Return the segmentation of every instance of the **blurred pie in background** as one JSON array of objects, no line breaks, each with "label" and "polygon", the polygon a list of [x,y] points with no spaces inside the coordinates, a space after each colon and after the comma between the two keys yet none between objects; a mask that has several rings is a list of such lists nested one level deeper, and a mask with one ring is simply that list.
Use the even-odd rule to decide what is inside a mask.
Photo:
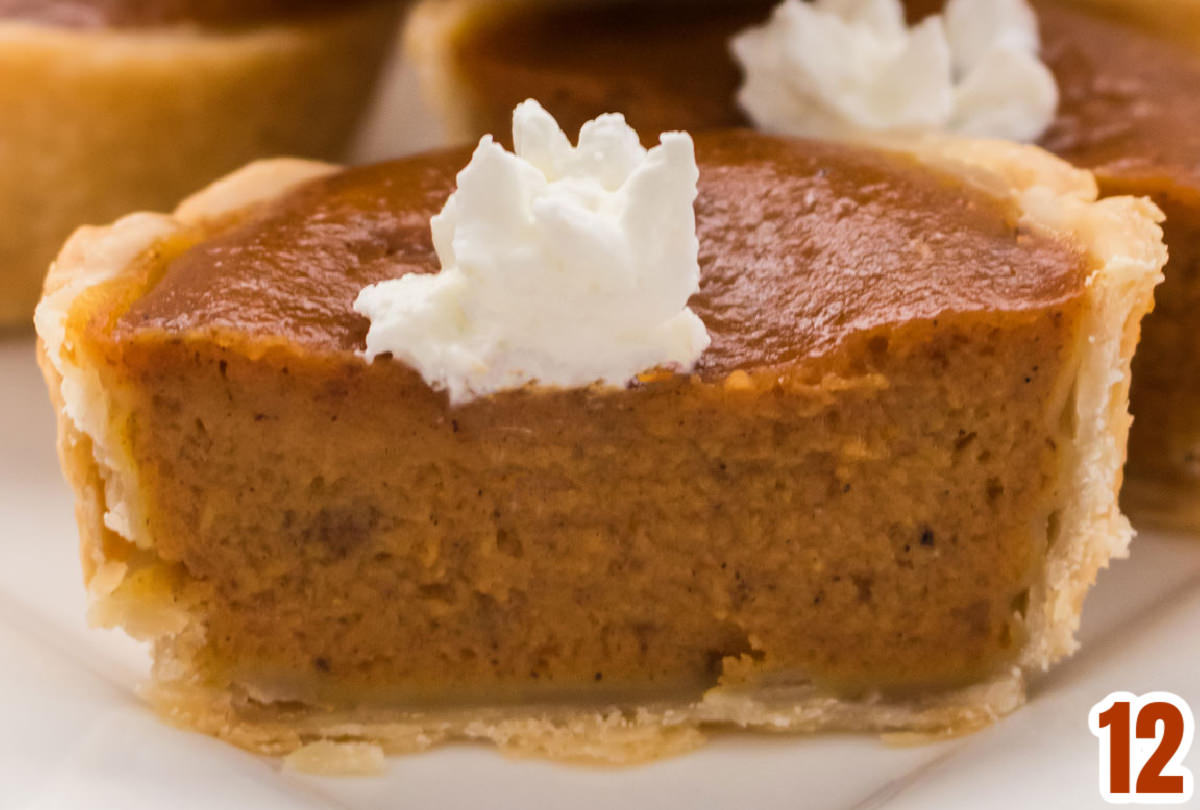
[{"label": "blurred pie in background", "polygon": [[[350,170],[308,160],[259,161],[188,198],[170,214],[139,214],[74,233],[50,271],[36,319],[41,363],[59,416],[61,461],[76,494],[91,621],[155,643],[154,683],[146,694],[169,719],[266,754],[294,754],[318,768],[331,745],[365,741],[399,753],[458,738],[489,740],[512,752],[627,763],[695,747],[709,725],[780,731],[861,730],[951,733],[978,728],[1022,704],[1026,680],[1074,651],[1082,601],[1096,574],[1133,536],[1117,504],[1129,425],[1130,363],[1166,259],[1158,207],[1135,195],[1100,197],[1093,176],[1036,147],[1003,141],[884,131],[871,146],[746,129],[731,38],[771,13],[769,3],[526,3],[453,1],[421,4],[409,41],[456,137],[513,131],[513,154],[490,142]],[[1028,135],[1101,172],[1106,191],[1153,192],[1166,206],[1187,180],[1184,133],[1171,145],[1151,137],[1183,93],[1191,57],[1113,22],[1046,6],[1046,65],[1041,64],[1033,12],[1019,1],[965,0],[970,32],[993,41],[1006,12],[1033,82],[1022,97],[1019,70],[998,62],[971,114],[1032,110]],[[178,29],[175,9],[60,5],[54,27],[23,26],[41,36],[198,39],[197,48],[276,37],[341,37],[311,60],[245,70],[272,93],[230,74],[202,120],[187,151],[173,128],[153,137],[160,104],[208,99],[211,75],[178,95],[162,88],[117,118],[190,168],[189,155],[252,123],[318,136],[342,87],[367,85],[354,49],[382,8],[358,6],[341,18],[306,9],[291,23],[261,23],[270,8],[241,4]],[[878,70],[886,90],[867,99],[887,117],[910,85],[965,109],[948,57],[925,74]],[[679,128],[648,153],[618,114],[592,120],[574,148],[552,117],[525,97],[541,98],[573,128],[605,111],[625,112],[645,137]],[[807,35],[806,46],[849,75],[872,63],[873,42],[854,53]],[[910,35],[899,3],[822,5],[888,15],[898,41]],[[807,127],[811,107],[766,95],[765,112],[791,111]],[[737,51],[748,69],[773,57],[766,40]],[[628,369],[596,362],[615,347],[630,349]],[[167,27],[155,35],[113,29],[136,21]],[[827,81],[831,104],[855,91]],[[156,164],[149,178],[179,178]]]},{"label": "blurred pie in background", "polygon": [[131,210],[166,207],[196,187],[255,158],[281,154],[340,158],[370,97],[374,81],[396,30],[399,6],[396,2],[307,0],[0,0],[0,267],[0,327],[28,323],[48,265],[71,230],[82,224],[106,222]]},{"label": "blurred pie in background", "polygon": [[[1169,526],[1200,527],[1200,122],[1200,3],[1193,0],[1045,0],[1035,3],[1041,38],[1041,57],[1057,79],[1060,99],[1057,115],[1038,143],[1097,176],[1103,194],[1149,195],[1165,211],[1170,260],[1154,314],[1147,320],[1134,366],[1133,408],[1134,416],[1125,504],[1143,522]],[[743,75],[730,50],[730,40],[743,29],[767,20],[775,0],[700,0],[691,3],[634,1],[424,0],[414,10],[407,42],[451,139],[468,140],[487,132],[504,133],[512,105],[529,96],[542,100],[568,131],[601,112],[620,109],[642,133],[749,124],[736,99]],[[943,10],[943,0],[907,0],[910,21]]]}]

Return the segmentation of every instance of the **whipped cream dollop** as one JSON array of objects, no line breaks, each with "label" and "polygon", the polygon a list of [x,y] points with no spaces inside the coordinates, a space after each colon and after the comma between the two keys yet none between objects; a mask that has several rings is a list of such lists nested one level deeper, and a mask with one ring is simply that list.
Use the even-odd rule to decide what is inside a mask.
[{"label": "whipped cream dollop", "polygon": [[783,0],[766,24],[741,32],[730,45],[745,74],[738,102],[758,128],[780,134],[835,138],[870,132],[943,130],[969,136],[1034,141],[1043,134],[1054,118],[1059,96],[1054,75],[1039,59],[1039,36],[1036,15],[1026,0],[949,0],[943,12],[908,28],[901,0]]},{"label": "whipped cream dollop", "polygon": [[623,387],[640,373],[658,367],[690,371],[710,341],[703,323],[686,305],[699,286],[698,244],[693,206],[697,193],[698,172],[692,139],[685,133],[667,133],[648,151],[620,114],[604,115],[582,126],[576,147],[542,106],[530,99],[517,107],[512,118],[515,152],[511,152],[484,136],[441,213],[431,219],[433,239],[442,270],[434,274],[411,274],[362,289],[353,306],[371,321],[365,345],[368,361],[387,353],[417,369],[432,387],[447,390],[453,404],[534,382],[549,386],[584,387],[598,382]]}]

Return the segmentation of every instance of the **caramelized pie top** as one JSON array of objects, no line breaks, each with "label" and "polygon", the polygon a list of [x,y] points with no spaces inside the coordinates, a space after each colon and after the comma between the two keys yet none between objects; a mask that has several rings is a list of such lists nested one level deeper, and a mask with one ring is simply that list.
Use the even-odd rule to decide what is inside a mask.
[{"label": "caramelized pie top", "polygon": [[[829,144],[773,138],[741,130],[703,134],[696,139],[701,176],[697,213],[702,289],[690,304],[707,325],[714,343],[700,361],[700,373],[719,377],[739,368],[775,365],[824,354],[849,334],[952,314],[1011,312],[1052,307],[1080,293],[1087,268],[1079,250],[1022,226],[1010,205],[907,157]],[[363,349],[368,322],[351,310],[356,294],[366,285],[405,274],[438,271],[428,223],[453,190],[455,173],[468,161],[467,151],[451,151],[338,173],[310,183],[259,209],[246,221],[192,247],[168,265],[160,281],[118,320],[115,338],[162,331],[173,334],[206,333],[282,339],[316,351],[348,352]]]}]

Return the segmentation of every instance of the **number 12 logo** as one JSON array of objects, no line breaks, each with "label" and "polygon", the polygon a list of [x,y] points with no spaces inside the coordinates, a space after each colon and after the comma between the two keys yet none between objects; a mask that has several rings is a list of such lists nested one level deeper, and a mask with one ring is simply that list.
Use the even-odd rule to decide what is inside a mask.
[{"label": "number 12 logo", "polygon": [[1183,699],[1169,692],[1151,692],[1139,697],[1127,692],[1113,692],[1094,706],[1089,713],[1090,731],[1099,738],[1099,788],[1104,801],[1115,804],[1181,804],[1190,800],[1194,791],[1193,775],[1183,764],[1193,740],[1195,725],[1190,707]]}]

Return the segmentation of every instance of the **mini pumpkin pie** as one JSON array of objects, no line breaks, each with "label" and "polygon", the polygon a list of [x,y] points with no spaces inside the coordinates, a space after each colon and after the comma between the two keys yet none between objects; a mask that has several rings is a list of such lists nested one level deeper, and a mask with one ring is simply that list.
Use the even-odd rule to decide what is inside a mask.
[{"label": "mini pumpkin pie", "polygon": [[[1131,439],[1126,504],[1139,520],[1170,526],[1200,527],[1200,294],[1200,138],[1200,103],[1194,90],[1200,83],[1200,5],[1189,0],[1077,0],[1069,3],[1035,2],[1042,43],[1041,57],[1057,79],[1060,101],[1056,117],[1039,141],[1042,146],[1097,175],[1102,195],[1147,194],[1166,212],[1171,261],[1135,365],[1132,405],[1136,418]],[[714,0],[687,3],[621,1],[548,3],[534,0],[427,0],[414,10],[408,41],[451,139],[472,139],[484,132],[499,131],[513,103],[530,95],[540,98],[567,126],[575,126],[607,108],[621,109],[642,132],[684,128],[692,131],[747,123],[736,99],[743,76],[729,49],[733,35],[768,18],[776,0],[734,3]],[[907,0],[906,5],[913,20],[943,8],[942,0]],[[1147,30],[1189,44],[1173,44]]]},{"label": "mini pumpkin pie", "polygon": [[[1093,178],[1032,147],[937,138],[868,149],[727,130],[697,136],[698,194],[690,243],[700,278],[688,311],[708,328],[694,366],[649,368],[625,385],[520,385],[464,398],[430,382],[400,354],[368,350],[377,322],[362,315],[364,290],[391,283],[424,288],[442,260],[488,245],[450,239],[448,198],[470,153],[456,149],[353,170],[293,160],[254,164],[187,200],[172,214],[140,214],[75,234],[54,263],[37,316],[42,364],[59,416],[61,461],[76,494],[92,620],[155,642],[153,702],[171,720],[266,754],[294,753],[306,768],[337,758],[334,744],[367,743],[403,753],[451,739],[486,739],[514,753],[628,763],[697,746],[707,728],[947,732],[979,728],[1022,703],[1025,679],[1072,652],[1083,598],[1099,567],[1125,550],[1131,531],[1117,504],[1128,424],[1129,364],[1165,258],[1155,206],[1129,197],[1097,201]],[[538,185],[525,171],[492,173],[471,193],[500,194],[490,210],[502,219],[522,210],[496,188]],[[582,220],[536,208],[532,216],[575,230]],[[540,287],[521,276],[496,295]],[[623,226],[658,236],[635,216]],[[530,322],[559,316],[530,308]]]},{"label": "mini pumpkin pie", "polygon": [[162,0],[0,0],[0,230],[0,326],[29,321],[48,265],[67,236],[80,224],[105,222],[133,209],[167,207],[197,187],[257,157],[292,154],[331,159],[340,156],[370,95],[373,80],[396,30],[396,4],[384,2],[318,2]]}]

